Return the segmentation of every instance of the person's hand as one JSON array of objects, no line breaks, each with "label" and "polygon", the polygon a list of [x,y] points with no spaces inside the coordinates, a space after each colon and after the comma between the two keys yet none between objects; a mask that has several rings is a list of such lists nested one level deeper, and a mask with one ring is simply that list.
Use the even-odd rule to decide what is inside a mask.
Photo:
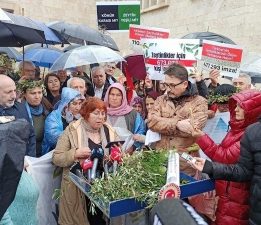
[{"label": "person's hand", "polygon": [[205,163],[206,159],[201,158],[197,157],[194,157],[195,161],[196,160],[195,162],[189,161],[186,162],[188,163],[194,168],[200,171],[204,171],[203,170]]},{"label": "person's hand", "polygon": [[134,134],[132,138],[133,138],[133,140],[138,142],[145,143],[145,136],[144,135]]},{"label": "person's hand", "polygon": [[208,119],[214,118],[215,114],[215,111],[211,110],[209,110],[207,111],[208,117]]},{"label": "person's hand", "polygon": [[191,136],[197,138],[202,136],[206,134],[201,130],[197,128],[193,130],[191,134],[193,135]]},{"label": "person's hand", "polygon": [[191,134],[192,133],[194,129],[191,123],[190,119],[186,119],[184,120],[178,121],[176,125],[177,128],[181,131],[185,133]]},{"label": "person's hand", "polygon": [[217,70],[211,70],[209,74],[209,77],[211,81],[211,83],[213,86],[217,86],[219,77],[220,76],[220,72]]},{"label": "person's hand", "polygon": [[134,151],[134,147],[132,146],[124,152],[126,153],[124,154],[127,154],[132,155]]},{"label": "person's hand", "polygon": [[91,150],[87,147],[83,147],[78,149],[77,149],[75,153],[75,159],[84,159],[89,158],[91,154]]}]

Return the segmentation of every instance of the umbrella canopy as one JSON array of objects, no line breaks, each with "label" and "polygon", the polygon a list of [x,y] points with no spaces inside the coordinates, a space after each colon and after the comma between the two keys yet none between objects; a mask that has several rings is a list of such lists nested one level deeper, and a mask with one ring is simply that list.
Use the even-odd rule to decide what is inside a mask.
[{"label": "umbrella canopy", "polygon": [[36,43],[34,44],[32,44],[25,46],[24,51],[25,53],[30,50],[33,49],[41,49],[46,48],[51,49],[53,50],[62,52],[61,50],[56,47],[55,47],[51,45]]},{"label": "umbrella canopy", "polygon": [[84,46],[77,48],[74,49],[65,53],[57,59],[51,68],[50,71],[55,71],[62,70],[79,66],[97,63],[108,62],[125,61],[124,58],[114,51],[108,48],[103,46],[94,45],[90,45],[88,46]]},{"label": "umbrella canopy", "polygon": [[71,50],[82,46],[83,45],[76,44],[72,44],[68,46],[63,49],[63,52],[66,52]]},{"label": "umbrella canopy", "polygon": [[95,44],[103,46],[119,51],[119,49],[115,42],[111,37],[91,28],[87,27],[89,26],[66,23],[62,21],[54,21],[56,22],[49,23],[48,26],[52,29],[61,34],[65,39],[66,40],[72,43],[83,45],[86,43],[87,45],[91,45]]},{"label": "umbrella canopy", "polygon": [[[27,51],[26,52],[24,55],[24,60],[30,61],[34,62],[35,65],[38,66],[50,68],[55,61],[63,54],[63,52],[50,49],[46,48],[43,48],[39,49],[31,49]],[[21,56],[19,60],[23,60]]]},{"label": "umbrella canopy", "polygon": [[44,32],[46,43],[47,44],[58,44],[62,43],[64,44],[68,44],[68,42],[58,33],[54,33],[53,30],[48,27],[45,23],[35,20],[32,21],[37,24],[37,26],[41,28]]},{"label": "umbrella canopy", "polygon": [[44,33],[33,21],[28,18],[21,16],[20,16],[5,12],[5,14],[11,19],[9,20],[0,20],[0,46],[3,47],[22,47],[22,46],[34,43],[43,43],[45,42],[45,38]]},{"label": "umbrella canopy", "polygon": [[20,57],[22,57],[21,53],[18,52],[15,48],[11,47],[0,47],[0,54],[3,53],[7,55],[8,57],[17,61]]},{"label": "umbrella canopy", "polygon": [[[127,61],[122,64],[123,68],[123,71],[125,71],[125,67],[126,68],[131,76],[139,80],[144,80],[147,74],[144,60],[144,56],[140,54],[133,54],[131,55],[126,56],[123,58]],[[120,65],[118,64],[117,66],[119,67]]]},{"label": "umbrella canopy", "polygon": [[225,36],[210,32],[194,32],[196,33],[191,33],[186,35],[181,38],[184,39],[200,39],[200,45],[202,45],[202,41],[205,40],[214,41],[222,43],[232,44],[236,45],[237,44],[230,39],[226,37]]}]

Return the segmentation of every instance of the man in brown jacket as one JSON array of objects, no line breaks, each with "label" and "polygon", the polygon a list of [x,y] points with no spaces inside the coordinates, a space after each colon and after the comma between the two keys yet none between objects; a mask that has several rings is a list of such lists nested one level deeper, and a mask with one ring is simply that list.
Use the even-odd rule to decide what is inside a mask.
[{"label": "man in brown jacket", "polygon": [[[153,108],[150,112],[148,118],[148,127],[153,131],[161,134],[161,140],[156,143],[156,149],[176,149],[180,152],[189,151],[189,147],[195,143],[195,138],[190,134],[183,132],[184,128],[189,121],[195,128],[202,129],[207,121],[207,114],[208,108],[206,99],[198,95],[196,86],[192,84],[188,81],[188,73],[185,67],[175,63],[170,65],[164,73],[165,75],[165,86],[168,94],[158,97]],[[185,161],[181,159],[180,169],[190,175],[195,175],[195,170],[190,167]],[[198,152],[197,150],[189,153],[193,156],[197,156]]]}]

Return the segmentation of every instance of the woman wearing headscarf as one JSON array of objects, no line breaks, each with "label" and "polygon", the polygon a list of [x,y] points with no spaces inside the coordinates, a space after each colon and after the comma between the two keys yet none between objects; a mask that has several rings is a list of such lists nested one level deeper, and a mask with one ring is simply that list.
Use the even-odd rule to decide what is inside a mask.
[{"label": "woman wearing headscarf", "polygon": [[42,148],[43,154],[45,154],[51,150],[55,148],[57,141],[59,137],[68,125],[71,122],[80,118],[80,114],[79,113],[81,106],[82,103],[85,98],[77,91],[73,89],[65,87],[66,88],[63,88],[61,96],[61,100],[57,103],[57,109],[51,112],[46,119],[45,124],[44,138]]},{"label": "woman wearing headscarf", "polygon": [[[134,145],[130,151],[132,151],[141,146],[141,143],[139,143],[139,135],[144,135],[145,133],[145,126],[144,121],[139,113],[135,111],[132,107],[128,105],[126,94],[126,92],[123,86],[119,83],[113,83],[108,89],[105,96],[104,101],[107,107],[107,122],[113,126],[114,127],[119,127],[125,129],[126,129],[133,134],[139,134],[134,136],[134,140],[136,141]],[[117,133],[117,128],[116,131]]]}]

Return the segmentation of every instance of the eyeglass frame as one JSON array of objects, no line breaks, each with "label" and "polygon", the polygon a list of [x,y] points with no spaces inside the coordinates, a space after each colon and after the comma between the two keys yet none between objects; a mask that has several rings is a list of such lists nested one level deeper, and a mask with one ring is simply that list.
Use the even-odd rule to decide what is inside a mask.
[{"label": "eyeglass frame", "polygon": [[182,81],[176,84],[170,83],[171,84],[165,83],[162,84],[166,87],[166,88],[173,89],[177,86],[185,82],[186,81]]}]

